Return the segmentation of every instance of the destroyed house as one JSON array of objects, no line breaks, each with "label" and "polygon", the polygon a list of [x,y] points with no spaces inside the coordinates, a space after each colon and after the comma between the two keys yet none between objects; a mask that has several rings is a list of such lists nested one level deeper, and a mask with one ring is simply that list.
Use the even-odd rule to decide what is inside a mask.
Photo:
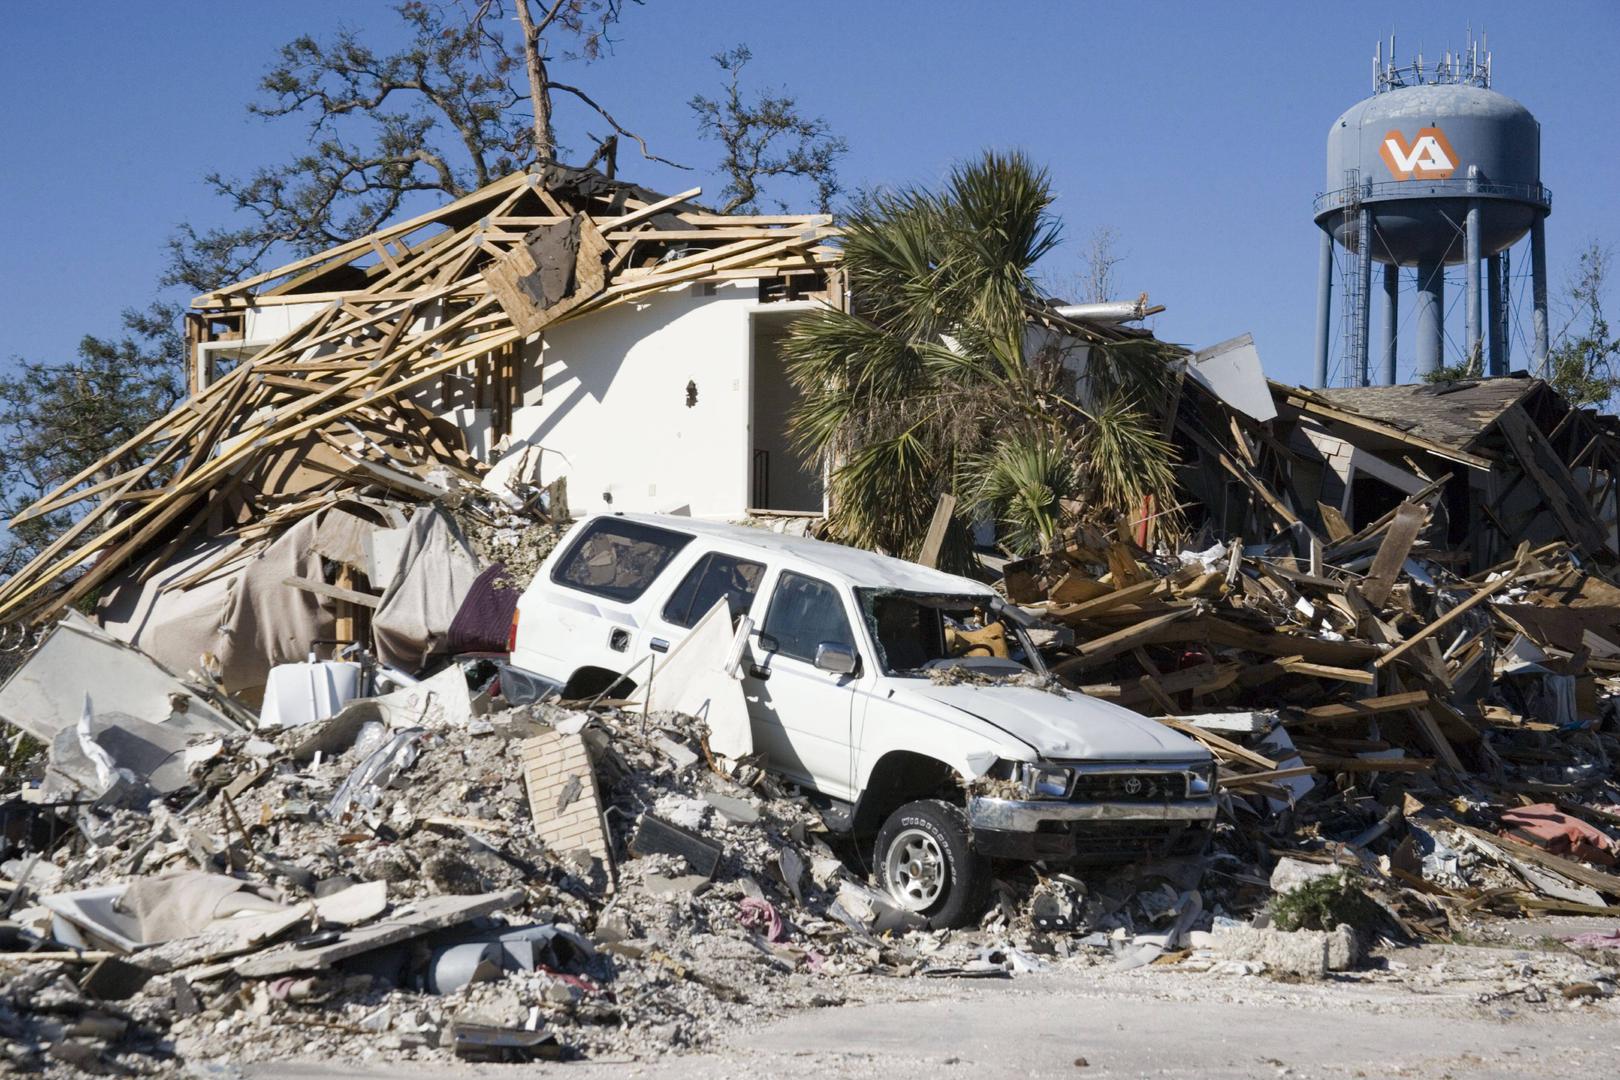
[{"label": "destroyed house", "polygon": [[1462,573],[1505,561],[1520,544],[1568,540],[1588,558],[1612,565],[1620,551],[1616,519],[1616,483],[1620,476],[1620,432],[1613,417],[1572,405],[1544,380],[1519,375],[1439,383],[1311,390],[1268,381],[1269,400],[1234,393],[1231,386],[1187,378],[1174,424],[1188,489],[1200,500],[1213,534],[1263,539],[1283,533],[1293,536],[1302,555],[1312,543],[1332,551],[1387,523],[1397,506],[1409,500],[1432,506],[1426,540]]},{"label": "destroyed house", "polygon": [[201,392],[246,358],[282,353],[306,366],[345,347],[333,336],[311,352],[294,332],[334,308],[373,343],[385,340],[406,305],[411,316],[402,339],[435,335],[465,302],[481,297],[488,315],[474,323],[504,330],[501,340],[404,389],[400,397],[421,413],[455,428],[469,456],[483,464],[505,455],[494,482],[547,483],[566,476],[574,509],[683,511],[706,517],[740,517],[753,510],[821,513],[821,475],[793,452],[784,435],[787,411],[796,399],[780,355],[780,342],[794,318],[822,303],[841,303],[836,251],[821,242],[833,234],[825,215],[718,215],[691,201],[698,189],[671,198],[594,174],[555,168],[508,178],[445,208],[199,298],[189,320],[194,356],[193,391]]},{"label": "destroyed house", "polygon": [[668,197],[589,172],[550,166],[512,174],[447,205],[198,297],[187,320],[192,397],[99,463],[45,494],[15,521],[78,507],[81,519],[0,588],[0,619],[46,619],[133,565],[144,580],[201,538],[261,544],[339,499],[361,493],[431,501],[456,486],[484,484],[508,499],[559,510],[647,509],[736,518],[754,510],[822,513],[821,475],[794,455],[784,433],[794,395],[778,350],[794,317],[844,297],[830,217],[813,215],[719,215],[693,202],[700,188]]}]

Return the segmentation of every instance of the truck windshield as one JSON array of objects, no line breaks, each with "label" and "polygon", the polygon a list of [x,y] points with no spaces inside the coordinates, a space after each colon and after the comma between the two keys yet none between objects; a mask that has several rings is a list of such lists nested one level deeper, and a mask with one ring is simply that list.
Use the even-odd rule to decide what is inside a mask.
[{"label": "truck windshield", "polygon": [[920,676],[943,667],[967,667],[993,675],[1012,676],[1028,672],[1023,635],[994,614],[991,595],[932,594],[857,587],[856,596],[877,649],[879,663],[886,674]]}]

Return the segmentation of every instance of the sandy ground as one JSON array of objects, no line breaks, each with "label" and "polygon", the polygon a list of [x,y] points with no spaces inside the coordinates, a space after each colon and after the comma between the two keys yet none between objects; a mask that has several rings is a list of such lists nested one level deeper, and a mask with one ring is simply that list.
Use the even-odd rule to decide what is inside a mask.
[{"label": "sandy ground", "polygon": [[847,1077],[904,1078],[1158,1077],[1175,1078],[1279,1077],[1395,1077],[1446,1080],[1522,1077],[1614,1077],[1620,1067],[1620,998],[1568,1002],[1560,992],[1571,957],[1553,939],[1561,933],[1612,926],[1586,919],[1505,924],[1483,944],[1408,948],[1380,954],[1372,969],[1308,983],[1281,982],[1267,976],[1158,966],[1127,972],[1074,964],[1003,980],[843,980],[836,985],[847,1003],[772,1019],[729,1035],[721,1046],[696,1054],[672,1054],[658,1060],[414,1069],[408,1065],[297,1062],[247,1067],[248,1077],[507,1076],[669,1077],[684,1080]]}]

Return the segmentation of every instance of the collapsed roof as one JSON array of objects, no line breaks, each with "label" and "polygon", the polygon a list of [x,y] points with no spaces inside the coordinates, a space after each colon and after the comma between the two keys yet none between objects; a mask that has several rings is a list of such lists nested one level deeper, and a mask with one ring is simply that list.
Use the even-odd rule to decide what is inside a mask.
[{"label": "collapsed roof", "polygon": [[667,197],[589,172],[549,166],[509,175],[443,207],[199,297],[188,328],[193,345],[241,335],[243,314],[277,305],[320,305],[276,341],[223,371],[194,370],[191,397],[104,458],[45,494],[13,519],[14,524],[66,509],[89,507],[72,526],[0,587],[0,620],[46,620],[134,562],[160,567],[196,535],[264,538],[346,492],[375,487],[417,499],[443,490],[423,480],[438,469],[474,483],[486,466],[468,454],[454,425],[431,413],[412,395],[456,374],[469,378],[478,396],[493,402],[497,425],[511,420],[522,344],[551,326],[677,286],[745,278],[794,284],[810,278],[825,289],[839,253],[822,242],[836,233],[826,215],[717,215],[691,202],[700,188]]}]

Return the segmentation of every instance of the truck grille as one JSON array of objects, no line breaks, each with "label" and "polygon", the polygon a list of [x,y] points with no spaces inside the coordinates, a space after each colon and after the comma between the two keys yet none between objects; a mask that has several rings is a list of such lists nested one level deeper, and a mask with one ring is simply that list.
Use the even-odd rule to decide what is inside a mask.
[{"label": "truck grille", "polygon": [[1188,779],[1186,773],[1145,772],[1125,773],[1082,773],[1076,779],[1070,798],[1074,801],[1136,802],[1151,803],[1183,800],[1187,798]]}]

